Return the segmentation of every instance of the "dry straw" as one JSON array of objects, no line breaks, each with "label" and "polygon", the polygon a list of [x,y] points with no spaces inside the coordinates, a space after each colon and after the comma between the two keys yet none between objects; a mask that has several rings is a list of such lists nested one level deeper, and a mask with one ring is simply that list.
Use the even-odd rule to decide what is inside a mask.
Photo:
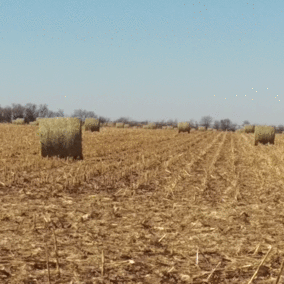
[{"label": "dry straw", "polygon": [[[86,118],[85,121],[85,130],[88,131],[94,132],[95,131],[99,132],[100,130],[100,123],[99,119],[91,118]],[[82,124],[81,125],[82,127]]]},{"label": "dry straw", "polygon": [[124,123],[116,123],[116,128],[124,128]]},{"label": "dry straw", "polygon": [[190,124],[187,122],[182,122],[178,123],[178,133],[182,132],[186,132],[190,133],[191,127],[190,129]]},{"label": "dry straw", "polygon": [[258,144],[258,143],[265,144],[269,143],[274,145],[275,135],[275,130],[273,127],[269,126],[256,126],[255,129],[255,146],[259,145]]},{"label": "dry straw", "polygon": [[244,128],[244,132],[247,133],[254,133],[255,129],[255,126],[253,125],[245,125]]},{"label": "dry straw", "polygon": [[201,131],[206,131],[206,128],[204,127],[198,127],[198,130]]},{"label": "dry straw", "polygon": [[42,157],[49,157],[56,156],[54,157],[64,158],[83,159],[82,148],[82,138],[81,123],[78,118],[61,118],[49,118],[41,119],[39,123],[39,128],[38,135],[40,136],[41,152]]}]

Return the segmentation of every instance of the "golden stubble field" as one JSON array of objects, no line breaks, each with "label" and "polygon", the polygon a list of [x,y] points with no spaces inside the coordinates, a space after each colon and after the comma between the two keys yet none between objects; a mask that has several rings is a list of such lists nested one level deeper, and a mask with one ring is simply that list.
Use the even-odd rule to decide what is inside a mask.
[{"label": "golden stubble field", "polygon": [[254,134],[241,134],[229,132],[195,132],[178,134],[176,130],[156,130],[103,128],[100,133],[82,132],[84,161],[75,161],[41,158],[39,139],[36,126],[0,125],[0,283],[199,283],[277,283],[284,252],[284,161],[284,136],[276,134],[275,145],[261,145],[254,147]]}]

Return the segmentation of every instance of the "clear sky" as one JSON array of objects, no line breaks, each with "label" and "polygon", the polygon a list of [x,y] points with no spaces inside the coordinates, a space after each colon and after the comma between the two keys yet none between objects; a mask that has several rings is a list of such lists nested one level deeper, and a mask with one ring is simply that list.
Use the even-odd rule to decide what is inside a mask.
[{"label": "clear sky", "polygon": [[209,115],[218,120],[228,118],[234,123],[240,124],[246,119],[251,123],[284,124],[284,67],[284,0],[237,0],[206,0],[202,1],[174,0],[133,0],[79,1],[51,0],[45,1],[33,0],[1,0],[0,5],[0,103],[2,107],[10,106],[15,103],[47,104],[50,110],[55,111],[63,108],[65,116],[71,115],[74,109],[93,111],[98,115],[117,120],[121,116],[139,120],[149,120],[176,119],[181,122],[193,119],[199,121],[202,116]]}]

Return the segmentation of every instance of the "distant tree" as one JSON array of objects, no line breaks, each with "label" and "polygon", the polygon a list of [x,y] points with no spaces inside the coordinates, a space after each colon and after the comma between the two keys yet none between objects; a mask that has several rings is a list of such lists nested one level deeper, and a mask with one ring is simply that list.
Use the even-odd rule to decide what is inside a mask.
[{"label": "distant tree", "polygon": [[12,108],[10,107],[4,107],[6,108],[1,108],[1,112],[2,122],[9,123],[11,123],[12,119]]},{"label": "distant tree", "polygon": [[213,118],[210,116],[206,116],[202,117],[200,121],[200,125],[206,128],[207,131],[207,128],[209,128],[212,122]]},{"label": "distant tree", "polygon": [[284,126],[282,125],[278,125],[277,129],[278,133],[282,133],[284,130]]},{"label": "distant tree", "polygon": [[98,118],[98,117],[93,111],[89,111],[78,109],[76,110],[74,110],[73,115],[72,113],[71,117],[75,117],[79,118],[82,122],[84,122],[86,118]]},{"label": "distant tree", "polygon": [[25,105],[25,109],[24,114],[25,123],[28,123],[36,120],[37,116],[37,106],[34,104],[29,103]]},{"label": "distant tree", "polygon": [[220,128],[220,121],[216,120],[215,119],[213,126],[213,128],[219,130]]},{"label": "distant tree", "polygon": [[247,120],[245,120],[242,125],[243,126],[248,124],[249,126],[250,122]]},{"label": "distant tree", "polygon": [[47,104],[42,105],[42,103],[39,107],[38,111],[36,112],[36,116],[39,117],[43,118],[48,117],[49,110],[48,109]]},{"label": "distant tree", "polygon": [[120,118],[115,121],[115,122],[128,124],[130,120],[130,118],[122,117],[120,117]]},{"label": "distant tree", "polygon": [[223,119],[225,120],[221,120],[220,123],[220,129],[223,131],[230,130],[232,124],[230,120],[231,119]]},{"label": "distant tree", "polygon": [[24,118],[25,107],[20,104],[12,104],[12,119],[14,120],[20,118]]},{"label": "distant tree", "polygon": [[111,120],[102,116],[100,116],[99,119],[100,123],[105,123],[110,121]]}]

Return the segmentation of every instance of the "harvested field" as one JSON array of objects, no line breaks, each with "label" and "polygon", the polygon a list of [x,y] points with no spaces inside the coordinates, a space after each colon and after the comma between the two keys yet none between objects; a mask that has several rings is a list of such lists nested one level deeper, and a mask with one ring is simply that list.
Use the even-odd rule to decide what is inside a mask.
[{"label": "harvested field", "polygon": [[249,283],[263,259],[262,266],[252,283],[275,283],[283,260],[283,211],[284,135],[275,135],[275,145],[254,145],[254,134],[235,133],[231,132],[195,131],[189,135],[177,135],[176,131],[146,131],[142,129],[131,129],[123,130],[110,127],[94,135],[86,130],[82,134],[84,160],[74,161],[52,158],[41,158],[39,138],[36,134],[36,127],[28,125],[17,127],[11,124],[0,125],[0,195],[1,201],[0,214],[1,264],[0,283],[169,283],[205,283],[206,278],[208,283]]}]

